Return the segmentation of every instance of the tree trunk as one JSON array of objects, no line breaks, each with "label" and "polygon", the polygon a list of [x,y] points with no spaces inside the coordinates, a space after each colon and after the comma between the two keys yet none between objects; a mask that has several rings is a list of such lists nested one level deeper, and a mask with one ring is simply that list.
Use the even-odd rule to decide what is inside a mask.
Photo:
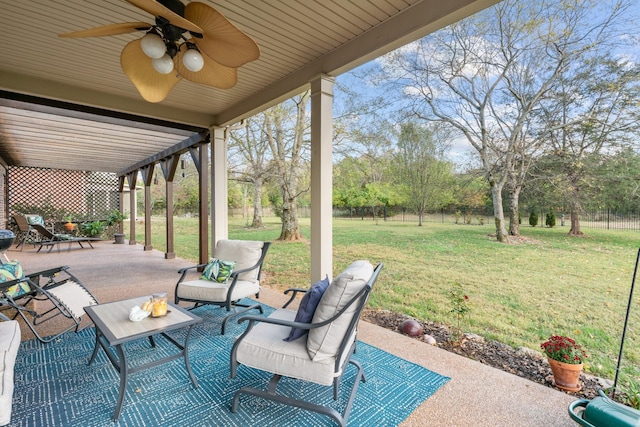
[{"label": "tree trunk", "polygon": [[422,226],[423,224],[423,214],[424,214],[422,210],[419,210],[418,213],[418,226]]},{"label": "tree trunk", "polygon": [[302,240],[297,213],[297,207],[295,203],[295,199],[290,199],[285,201],[283,205],[282,226],[281,234],[278,240],[285,241],[298,241]]},{"label": "tree trunk", "polygon": [[509,239],[505,225],[504,215],[502,205],[502,196],[501,194],[503,186],[493,183],[491,186],[492,197],[494,209],[494,217],[496,228],[496,238],[498,242],[505,243],[509,243]]},{"label": "tree trunk", "polygon": [[262,202],[262,180],[255,180],[253,184],[254,184],[254,198],[253,205],[254,209],[252,225],[250,226],[253,228],[262,228],[264,227],[262,219],[263,215]]},{"label": "tree trunk", "polygon": [[575,206],[572,206],[570,217],[571,225],[570,231],[569,231],[568,235],[577,236],[581,236],[584,234],[580,229],[579,211],[579,207]]},{"label": "tree trunk", "polygon": [[509,235],[516,236],[520,236],[519,229],[519,198],[520,188],[516,187],[516,188],[509,187],[509,194],[508,192],[509,200],[508,199],[509,207]]}]

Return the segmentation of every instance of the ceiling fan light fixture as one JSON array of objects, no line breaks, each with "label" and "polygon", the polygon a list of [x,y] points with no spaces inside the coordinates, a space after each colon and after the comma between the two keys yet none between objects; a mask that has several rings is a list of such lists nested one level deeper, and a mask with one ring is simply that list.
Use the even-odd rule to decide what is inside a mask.
[{"label": "ceiling fan light fixture", "polygon": [[168,54],[164,54],[161,58],[152,59],[152,63],[153,67],[158,73],[163,74],[168,74],[172,72],[174,68],[174,63],[172,59]]},{"label": "ceiling fan light fixture", "polygon": [[153,59],[158,59],[163,57],[167,51],[165,44],[163,40],[159,35],[154,32],[150,32],[141,38],[141,47],[146,56]]},{"label": "ceiling fan light fixture", "polygon": [[189,48],[182,56],[182,60],[184,65],[189,71],[196,72],[200,71],[204,66],[204,59],[201,53],[197,49],[193,48]]}]

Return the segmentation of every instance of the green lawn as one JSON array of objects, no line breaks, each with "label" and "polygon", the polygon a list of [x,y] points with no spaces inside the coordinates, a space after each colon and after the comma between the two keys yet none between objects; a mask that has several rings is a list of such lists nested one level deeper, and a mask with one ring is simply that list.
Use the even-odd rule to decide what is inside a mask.
[{"label": "green lawn", "polygon": [[[333,236],[334,276],[355,259],[365,259],[385,265],[369,302],[370,307],[405,313],[417,318],[456,325],[457,321],[451,311],[453,307],[448,291],[459,283],[470,298],[471,311],[461,324],[462,329],[518,347],[523,346],[539,350],[539,344],[554,333],[575,337],[590,354],[585,369],[597,375],[613,379],[638,246],[638,232],[586,230],[587,238],[566,237],[568,227],[538,228],[523,226],[522,235],[527,238],[525,243],[510,245],[498,244],[490,235],[494,230],[489,226],[442,224],[429,223],[422,227],[408,223],[335,219]],[[290,243],[274,242],[265,262],[266,282],[274,287],[309,286],[309,242]],[[640,377],[640,306],[638,289],[635,295],[622,365],[625,376]],[[175,218],[177,256],[195,261],[197,257],[197,219]],[[245,220],[230,217],[229,238],[275,241],[281,232],[278,219],[265,219],[266,228],[258,231],[245,229]],[[154,218],[152,244],[157,250],[165,249],[164,218]],[[138,225],[137,241],[144,242],[144,226]],[[309,238],[309,221],[303,220],[303,236]]]}]

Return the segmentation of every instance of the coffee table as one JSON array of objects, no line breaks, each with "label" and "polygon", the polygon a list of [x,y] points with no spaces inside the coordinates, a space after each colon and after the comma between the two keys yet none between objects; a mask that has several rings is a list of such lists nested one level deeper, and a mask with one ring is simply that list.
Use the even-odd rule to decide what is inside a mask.
[{"label": "coffee table", "polygon": [[[121,412],[127,383],[128,375],[180,358],[184,358],[185,367],[194,387],[198,387],[197,381],[191,369],[187,351],[188,343],[192,327],[196,324],[202,322],[201,318],[172,303],[168,303],[168,314],[163,317],[154,318],[148,317],[140,321],[135,322],[129,320],[129,312],[131,308],[149,300],[150,297],[141,297],[84,307],[85,311],[95,325],[96,341],[93,353],[89,361],[89,366],[93,362],[101,346],[111,363],[120,374],[120,388],[113,420],[117,421]],[[181,351],[177,353],[143,364],[130,367],[128,362],[124,344],[139,339],[148,338],[151,345],[156,346],[153,336],[160,334]],[[183,328],[188,328],[183,345],[165,333],[166,332]],[[111,347],[116,348],[116,355]]]}]

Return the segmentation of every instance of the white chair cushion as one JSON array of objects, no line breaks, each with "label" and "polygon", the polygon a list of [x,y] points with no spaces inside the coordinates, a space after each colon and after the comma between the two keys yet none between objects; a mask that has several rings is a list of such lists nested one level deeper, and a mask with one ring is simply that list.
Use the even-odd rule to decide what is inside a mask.
[{"label": "white chair cushion", "polygon": [[[240,270],[254,266],[258,261],[262,253],[263,241],[225,240],[219,240],[213,252],[212,257],[222,260],[235,261],[236,263],[234,270]],[[250,281],[255,281],[258,277],[258,269],[256,269],[239,275],[239,279]]]},{"label": "white chair cushion", "polygon": [[14,383],[14,368],[21,338],[20,328],[17,321],[5,321],[0,323],[0,376],[1,380],[0,387],[0,425],[5,425],[9,423],[11,418],[12,402]]},{"label": "white chair cushion", "polygon": [[[179,298],[202,301],[215,302],[222,302],[226,301],[228,291],[230,283],[220,283],[207,280],[200,279],[196,280],[181,282],[177,288],[177,294]],[[235,301],[242,298],[256,294],[260,291],[259,281],[238,280],[231,296],[231,301]]]},{"label": "white chair cushion", "polygon": [[[373,274],[374,268],[372,264],[364,260],[360,260],[352,263],[349,267],[333,280],[323,295],[315,311],[312,323],[318,323],[328,320],[344,307],[348,301],[356,295],[366,284]],[[337,319],[326,326],[310,330],[307,341],[307,349],[310,357],[315,362],[330,358],[335,358],[337,352],[352,319],[358,304],[355,303]]]},{"label": "white chair cushion", "polygon": [[[339,377],[340,373],[334,374],[335,359],[330,358],[317,362],[311,360],[306,347],[306,335],[289,342],[283,341],[289,334],[291,327],[263,323],[258,323],[240,343],[237,350],[237,361],[244,365],[289,377],[309,381],[323,385],[331,385],[335,376]],[[296,311],[282,309],[278,309],[268,317],[290,321],[295,319]]]}]

